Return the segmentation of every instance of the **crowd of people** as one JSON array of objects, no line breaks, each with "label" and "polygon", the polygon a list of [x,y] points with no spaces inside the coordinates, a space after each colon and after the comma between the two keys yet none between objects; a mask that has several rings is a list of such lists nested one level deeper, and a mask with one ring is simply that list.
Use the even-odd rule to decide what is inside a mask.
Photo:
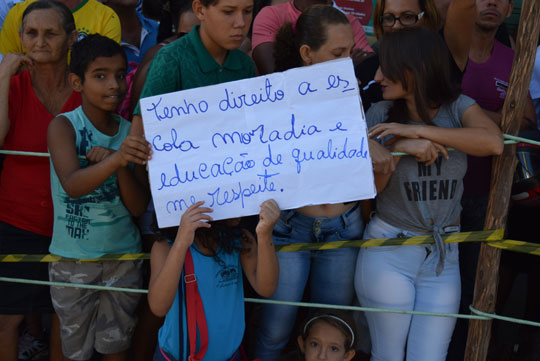
[{"label": "crowd of people", "polygon": [[[346,360],[358,359],[360,343],[369,338],[371,361],[439,361],[464,359],[467,324],[454,318],[385,313],[366,313],[368,333],[362,331],[354,314],[332,309],[301,311],[295,306],[269,302],[245,314],[244,293],[276,301],[352,305],[356,300],[364,307],[443,313],[467,313],[472,300],[478,246],[443,242],[442,235],[483,229],[491,178],[491,156],[502,154],[501,112],[506,95],[514,53],[511,47],[515,35],[504,31],[503,21],[512,14],[514,0],[377,0],[373,15],[374,39],[369,40],[359,19],[327,0],[181,0],[140,1],[134,0],[0,0],[0,148],[7,150],[50,153],[50,158],[6,154],[0,164],[0,254],[54,254],[72,261],[0,263],[0,276],[57,282],[52,287],[0,281],[0,360],[25,360],[92,360],[98,353],[103,360]],[[273,198],[261,203],[258,218],[213,220],[211,207],[198,201],[184,212],[177,228],[158,229],[146,169],[152,158],[152,145],[145,139],[139,99],[152,96],[248,78],[348,57],[352,58],[368,128],[369,146],[377,197],[373,200],[311,205],[283,211]],[[285,252],[275,252],[275,245],[376,238],[404,238],[419,235],[433,235],[434,244]],[[540,115],[540,61],[537,53],[535,71],[519,128],[536,134]],[[149,264],[139,260],[87,262],[79,261],[142,251],[151,253]],[[95,288],[65,287],[58,283],[148,289],[148,295]],[[517,206],[513,214],[539,215],[535,206]],[[527,317],[536,319],[535,292],[530,292]],[[530,273],[540,274],[527,258]],[[43,315],[51,315],[46,333]],[[514,228],[526,217],[516,216]]]}]

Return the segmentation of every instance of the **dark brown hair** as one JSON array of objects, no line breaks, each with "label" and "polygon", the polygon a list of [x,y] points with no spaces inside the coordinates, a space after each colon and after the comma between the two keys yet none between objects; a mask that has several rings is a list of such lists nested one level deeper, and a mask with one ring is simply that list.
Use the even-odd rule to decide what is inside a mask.
[{"label": "dark brown hair", "polygon": [[340,11],[328,5],[314,5],[303,11],[294,25],[289,23],[281,27],[278,32],[274,45],[274,55],[276,71],[282,71],[301,66],[303,65],[299,50],[302,45],[307,45],[313,50],[318,50],[327,40],[327,25],[344,24],[349,24],[347,17]]},{"label": "dark brown hair", "polygon": [[76,42],[72,47],[70,67],[70,72],[76,74],[84,84],[85,78],[85,74],[91,63],[95,61],[98,57],[105,57],[109,58],[119,54],[122,57],[127,68],[127,57],[122,47],[115,41],[108,37],[97,34],[91,34]]},{"label": "dark brown hair", "polygon": [[[248,231],[242,228],[243,224],[236,226],[231,226],[229,220],[225,220],[215,221],[211,222],[211,228],[200,228],[195,231],[195,236],[204,248],[211,251],[215,250],[220,247],[227,253],[231,253],[236,250],[240,250],[242,252],[248,251],[248,248],[243,248],[240,241],[244,241],[248,244],[252,243],[252,238],[248,236]],[[154,219],[153,230],[160,240],[165,240],[174,241],[178,231],[178,227],[165,228],[161,229],[157,228],[157,222],[154,215]],[[212,256],[217,256],[215,252]]]},{"label": "dark brown hair", "polygon": [[[439,14],[436,6],[434,0],[418,0],[419,8],[424,12],[423,21],[423,25],[433,30],[438,31],[441,27],[441,18]],[[376,4],[375,9],[373,15],[373,26],[376,37],[379,39],[381,38],[384,32],[383,27],[380,20],[384,13],[386,4],[386,0],[378,0]]]},{"label": "dark brown hair", "polygon": [[[407,92],[412,89],[414,94],[416,109],[422,121],[428,124],[432,124],[427,110],[433,109],[452,102],[460,95],[460,89],[457,83],[451,79],[450,62],[450,56],[449,51],[441,36],[436,32],[423,27],[408,27],[393,32],[385,33],[380,42],[379,60],[381,70],[385,77],[394,82],[399,82]],[[411,119],[404,99],[398,99],[393,102],[388,114],[387,122],[405,122]]]}]

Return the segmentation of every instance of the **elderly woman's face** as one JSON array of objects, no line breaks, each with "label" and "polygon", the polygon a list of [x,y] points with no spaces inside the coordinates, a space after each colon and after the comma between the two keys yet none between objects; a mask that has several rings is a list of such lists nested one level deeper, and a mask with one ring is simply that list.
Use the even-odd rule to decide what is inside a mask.
[{"label": "elderly woman's face", "polygon": [[25,17],[22,26],[22,30],[20,35],[22,44],[30,58],[37,63],[52,63],[62,61],[67,56],[68,46],[68,36],[62,26],[61,16],[54,9],[42,9],[40,10],[34,10]]},{"label": "elderly woman's face", "polygon": [[394,31],[405,26],[413,26],[422,24],[423,20],[419,15],[422,11],[418,0],[386,0],[383,14],[383,18],[389,19],[388,23],[386,26],[384,19],[382,23],[383,27],[383,32]]}]

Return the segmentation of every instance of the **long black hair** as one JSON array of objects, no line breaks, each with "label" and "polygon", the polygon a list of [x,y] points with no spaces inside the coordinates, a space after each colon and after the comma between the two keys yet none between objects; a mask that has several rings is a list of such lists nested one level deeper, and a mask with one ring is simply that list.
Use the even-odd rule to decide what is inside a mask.
[{"label": "long black hair", "polygon": [[[432,124],[428,110],[433,109],[452,102],[460,95],[461,89],[451,78],[450,64],[451,56],[447,47],[441,36],[435,31],[422,27],[408,27],[392,32],[385,33],[380,42],[380,49],[379,53],[381,70],[385,77],[392,81],[401,83],[406,92],[412,89],[415,99],[416,110],[422,121],[428,124]],[[399,99],[393,102],[388,114],[387,122],[405,122],[410,119],[405,100]]]},{"label": "long black hair", "polygon": [[338,24],[349,24],[349,20],[342,12],[331,6],[325,5],[313,5],[302,12],[295,24],[289,23],[282,26],[279,30],[274,43],[274,55],[276,71],[283,71],[303,65],[299,50],[302,45],[307,45],[313,50],[318,50],[327,40],[327,26]]},{"label": "long black hair", "polygon": [[[195,237],[202,246],[208,251],[213,252],[211,256],[217,257],[216,249],[220,248],[225,252],[229,254],[237,250],[244,252],[249,251],[249,248],[244,248],[238,241],[242,241],[243,245],[253,243],[253,238],[248,235],[249,232],[243,227],[243,219],[238,226],[230,226],[230,220],[225,220],[215,221],[211,222],[211,228],[200,228],[196,230]],[[154,213],[153,231],[157,236],[158,240],[163,240],[174,241],[178,231],[179,227],[173,227],[158,229]]]}]

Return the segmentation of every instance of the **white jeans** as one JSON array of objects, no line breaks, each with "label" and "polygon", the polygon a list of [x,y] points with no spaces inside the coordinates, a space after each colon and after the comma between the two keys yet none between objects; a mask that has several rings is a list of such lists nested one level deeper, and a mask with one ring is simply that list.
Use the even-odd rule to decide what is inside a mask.
[{"label": "white jeans", "polygon": [[[457,313],[459,309],[460,293],[460,279],[458,255],[458,244],[446,244],[445,267],[438,277],[435,271],[439,257],[434,245],[418,245],[371,247],[361,248],[356,265],[355,280],[355,287],[358,298],[362,306],[370,307],[444,313]],[[455,318],[366,312],[372,343],[371,361],[403,361],[406,353],[406,361],[445,361],[456,320]],[[364,239],[381,238],[397,238],[401,232],[407,238],[418,234],[393,227],[375,216],[368,225],[364,234]]]}]

